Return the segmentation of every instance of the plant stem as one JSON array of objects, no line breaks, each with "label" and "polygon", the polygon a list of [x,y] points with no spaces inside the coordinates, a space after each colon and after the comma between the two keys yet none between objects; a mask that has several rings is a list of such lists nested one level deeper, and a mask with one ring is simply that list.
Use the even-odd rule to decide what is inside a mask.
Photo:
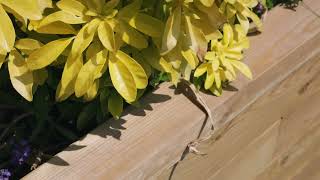
[{"label": "plant stem", "polygon": [[15,118],[9,125],[2,133],[0,136],[0,142],[2,142],[6,135],[12,127],[20,121],[24,119],[29,116],[33,115],[33,112],[27,112],[29,113],[25,113]]}]

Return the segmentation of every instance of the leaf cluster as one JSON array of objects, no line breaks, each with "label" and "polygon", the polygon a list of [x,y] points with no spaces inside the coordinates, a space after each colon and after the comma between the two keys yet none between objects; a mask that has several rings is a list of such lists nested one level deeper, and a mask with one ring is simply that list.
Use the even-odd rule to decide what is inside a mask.
[{"label": "leaf cluster", "polygon": [[[258,4],[258,0],[95,0],[61,0],[57,1],[47,0],[0,0],[0,67],[8,69],[11,83],[15,90],[24,98],[29,101],[33,101],[38,88],[50,83],[56,89],[55,100],[61,102],[69,98],[80,98],[84,101],[92,101],[98,98],[112,114],[116,119],[121,115],[124,103],[135,104],[148,85],[150,77],[154,77],[155,72],[160,72],[168,75],[170,80],[176,85],[182,78],[195,83],[199,88],[204,87],[216,95],[221,95],[223,83],[232,81],[236,79],[236,69],[248,77],[253,78],[249,69],[242,61],[243,57],[243,50],[249,47],[247,35],[252,21],[261,31],[262,27],[260,18],[251,10]],[[57,72],[58,80],[52,83],[49,77],[51,71]],[[151,84],[157,82],[151,79]]]}]

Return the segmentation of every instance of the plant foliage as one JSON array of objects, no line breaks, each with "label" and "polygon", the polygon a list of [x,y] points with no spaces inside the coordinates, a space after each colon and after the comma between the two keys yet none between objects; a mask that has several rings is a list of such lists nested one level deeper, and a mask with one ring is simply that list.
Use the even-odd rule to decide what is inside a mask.
[{"label": "plant foliage", "polygon": [[53,69],[61,73],[59,82],[56,86],[56,101],[61,102],[72,96],[81,98],[85,101],[91,101],[98,96],[104,96],[110,111],[116,118],[122,114],[123,100],[130,104],[137,101],[144,89],[148,86],[148,81],[153,72],[163,72],[168,74],[171,81],[176,85],[182,79],[194,81],[198,87],[204,87],[216,95],[220,95],[222,91],[222,83],[236,80],[236,69],[249,78],[253,78],[249,69],[242,61],[243,57],[243,50],[249,47],[247,35],[251,21],[261,30],[262,25],[258,16],[253,12],[253,8],[258,4],[258,0],[107,0],[62,0],[58,1],[44,0],[0,0],[0,68],[4,63],[9,72],[11,82],[16,91],[28,101],[32,101],[37,88],[48,82],[48,71]]}]

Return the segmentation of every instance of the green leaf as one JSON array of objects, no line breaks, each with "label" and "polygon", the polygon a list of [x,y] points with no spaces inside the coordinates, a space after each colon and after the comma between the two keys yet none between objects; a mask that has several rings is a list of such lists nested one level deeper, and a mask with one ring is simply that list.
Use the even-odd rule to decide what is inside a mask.
[{"label": "green leaf", "polygon": [[96,113],[97,103],[95,102],[91,102],[82,109],[81,113],[80,113],[76,122],[77,129],[80,130],[80,131],[85,129],[89,127],[88,126],[90,127],[91,122],[92,124],[92,119],[95,117]]},{"label": "green leaf", "polygon": [[108,100],[108,107],[109,111],[113,116],[115,119],[119,119],[122,113],[123,109],[123,100],[121,96],[116,93],[111,93],[111,94]]},{"label": "green leaf", "polygon": [[142,0],[132,0],[134,1],[130,4],[121,9],[120,10],[118,14],[118,18],[119,17],[124,20],[127,21],[128,21],[136,14],[137,14],[142,4]]}]

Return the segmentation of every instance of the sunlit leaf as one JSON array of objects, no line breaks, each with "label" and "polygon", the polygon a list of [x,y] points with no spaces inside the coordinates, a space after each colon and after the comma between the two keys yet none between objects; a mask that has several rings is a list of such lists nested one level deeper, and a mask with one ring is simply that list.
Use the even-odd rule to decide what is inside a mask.
[{"label": "sunlit leaf", "polygon": [[137,92],[137,88],[133,77],[131,73],[124,63],[118,59],[114,57],[111,57],[109,61],[109,71],[112,82],[114,86],[120,95],[128,102],[133,102],[136,100]]},{"label": "sunlit leaf", "polygon": [[30,54],[27,60],[27,64],[30,70],[40,69],[49,65],[59,57],[60,55],[71,42],[74,38],[65,38],[63,39],[59,39],[51,42],[34,51],[34,52]]},{"label": "sunlit leaf", "polygon": [[84,16],[87,9],[80,1],[74,0],[61,0],[55,4],[62,10],[71,14],[78,16]]},{"label": "sunlit leaf", "polygon": [[38,20],[42,18],[42,10],[39,4],[40,1],[32,0],[1,0],[1,4],[2,4],[12,9],[20,15],[29,19],[34,20]]},{"label": "sunlit leaf", "polygon": [[151,16],[141,13],[137,13],[136,15],[132,17],[129,21],[130,26],[131,26],[143,33],[152,37],[160,37],[162,34],[164,27],[164,26],[163,22]]},{"label": "sunlit leaf", "polygon": [[176,46],[180,35],[181,21],[181,7],[179,6],[175,8],[173,12],[168,19],[166,23],[164,32],[162,40],[161,54],[163,55],[166,54],[170,51]]},{"label": "sunlit leaf", "polygon": [[90,88],[93,84],[95,79],[95,74],[96,70],[101,70],[107,61],[108,53],[106,50],[102,50],[86,62],[82,67],[77,77],[76,83],[75,86],[75,95],[78,97],[80,97],[84,95]]},{"label": "sunlit leaf", "polygon": [[11,82],[16,91],[27,100],[32,102],[33,98],[33,74],[28,69],[26,63],[24,59],[18,51],[14,50],[10,53],[9,58],[8,66],[10,77]]},{"label": "sunlit leaf", "polygon": [[104,47],[110,51],[115,51],[116,49],[115,38],[114,33],[112,28],[107,21],[102,21],[104,22],[101,22],[98,28],[98,35],[100,40]]},{"label": "sunlit leaf", "polygon": [[118,58],[127,68],[130,72],[134,80],[137,89],[143,89],[146,87],[148,83],[148,79],[146,74],[144,70],[140,64],[138,63],[132,58],[125,53],[119,50],[116,54],[116,58]]},{"label": "sunlit leaf", "polygon": [[22,39],[20,39],[16,41],[15,46],[15,47],[21,51],[26,54],[29,54],[35,50],[40,48],[44,45],[42,43],[34,39],[26,38]]},{"label": "sunlit leaf", "polygon": [[12,23],[9,17],[0,4],[0,42],[0,51],[10,52],[14,45],[15,37],[15,31]]},{"label": "sunlit leaf", "polygon": [[230,60],[230,61],[235,68],[236,68],[247,77],[250,79],[252,79],[252,74],[248,66],[242,62],[235,60]]},{"label": "sunlit leaf", "polygon": [[142,49],[147,47],[148,45],[148,43],[146,39],[143,35],[133,28],[127,24],[123,22],[121,22],[120,25],[120,32],[122,40],[128,44],[139,49]]}]

